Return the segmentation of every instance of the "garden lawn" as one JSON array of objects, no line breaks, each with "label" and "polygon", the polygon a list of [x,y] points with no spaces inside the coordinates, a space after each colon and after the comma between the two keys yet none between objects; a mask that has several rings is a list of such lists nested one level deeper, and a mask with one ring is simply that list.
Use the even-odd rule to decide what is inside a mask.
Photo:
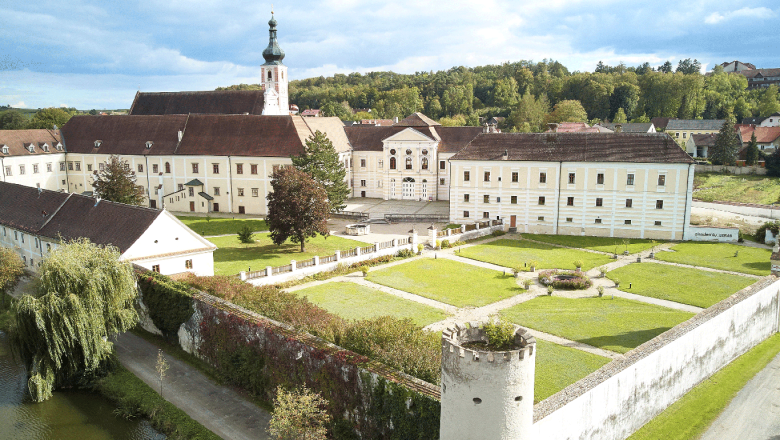
[{"label": "garden lawn", "polygon": [[[626,250],[626,246],[621,238],[607,237],[581,236],[557,235],[525,234],[521,234],[523,238],[553,244],[598,251],[612,254],[616,253],[621,254]],[[660,243],[654,244],[651,240],[641,239],[626,239],[629,241],[628,250],[631,254],[647,250]]]},{"label": "garden lawn", "polygon": [[469,247],[460,250],[456,255],[490,263],[509,268],[519,266],[525,270],[530,269],[523,264],[535,259],[539,264],[536,269],[575,269],[574,260],[581,260],[584,264],[582,269],[586,270],[606,264],[612,261],[608,256],[579,250],[561,248],[524,240],[502,239],[483,244]]},{"label": "garden lawn", "polygon": [[267,231],[268,227],[265,220],[253,219],[239,219],[217,218],[212,218],[208,221],[206,217],[196,216],[176,216],[180,221],[197,233],[204,236],[235,234],[241,229],[248,225],[252,231]]},{"label": "garden lawn", "polygon": [[728,297],[734,293],[754,283],[755,280],[747,277],[653,263],[642,263],[640,264],[630,264],[614,270],[607,273],[607,277],[613,280],[618,279],[620,283],[620,290],[640,295],[706,308]]},{"label": "garden lawn", "polygon": [[609,362],[609,358],[604,357],[538,339],[536,339],[536,359],[534,403],[538,403],[563,389],[567,386],[576,382]]},{"label": "garden lawn", "polygon": [[511,321],[521,326],[541,331],[586,344],[620,353],[625,353],[693,316],[693,314],[641,302],[608,296],[573,299],[553,296],[541,296],[502,311],[501,314]]},{"label": "garden lawn", "polygon": [[[767,249],[749,247],[723,243],[680,243],[671,247],[672,252],[663,251],[656,253],[656,259],[671,262],[705,267],[762,276],[770,275],[770,261],[771,251]],[[738,250],[738,256],[734,256]]]},{"label": "garden lawn", "polygon": [[368,246],[367,243],[346,239],[335,236],[324,237],[318,236],[307,241],[304,254],[300,252],[300,245],[288,241],[280,246],[273,244],[268,233],[261,233],[254,236],[255,242],[251,244],[241,244],[236,235],[209,238],[208,240],[219,247],[214,253],[215,275],[234,275],[242,271],[248,271],[249,266],[254,270],[263,269],[268,266],[276,267],[289,264],[291,260],[300,261],[310,259],[314,256],[325,256],[334,254],[336,250],[346,250]]},{"label": "garden lawn", "polygon": [[423,326],[443,320],[447,317],[446,313],[438,309],[401,298],[375,289],[349,282],[331,282],[293,292],[297,295],[307,297],[309,301],[329,311],[346,319],[368,319],[383,316],[390,316],[403,319],[410,318],[418,325]]},{"label": "garden lawn", "polygon": [[459,307],[479,307],[525,292],[510,272],[506,276],[501,272],[446,259],[419,259],[411,262],[369,272],[367,279],[376,283],[415,294]]},{"label": "garden lawn", "polygon": [[657,439],[674,440],[685,440],[699,438],[709,427],[741,389],[780,352],[780,334],[775,334],[735,360],[709,378],[702,382],[631,436],[628,440],[653,440]]},{"label": "garden lawn", "polygon": [[694,191],[693,198],[709,202],[717,201],[740,202],[748,201],[759,204],[774,204],[780,197],[780,178],[754,175],[738,175],[707,173],[696,173],[694,177]]}]

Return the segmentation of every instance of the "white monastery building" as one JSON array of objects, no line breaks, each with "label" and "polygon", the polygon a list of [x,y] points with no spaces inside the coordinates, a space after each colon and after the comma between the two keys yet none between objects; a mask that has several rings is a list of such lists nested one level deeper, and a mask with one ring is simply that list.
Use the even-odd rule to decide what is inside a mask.
[{"label": "white monastery building", "polygon": [[27,267],[35,270],[50,251],[64,241],[81,238],[86,238],[99,245],[116,247],[121,254],[120,259],[167,275],[189,272],[203,276],[213,276],[213,254],[216,246],[196,234],[167,211],[110,202],[76,194],[53,191],[3,182],[0,186],[0,246],[14,249],[19,253]]}]

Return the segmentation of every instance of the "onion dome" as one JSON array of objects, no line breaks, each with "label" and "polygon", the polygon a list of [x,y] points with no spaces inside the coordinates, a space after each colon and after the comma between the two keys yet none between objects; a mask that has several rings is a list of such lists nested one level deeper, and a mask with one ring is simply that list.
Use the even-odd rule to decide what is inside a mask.
[{"label": "onion dome", "polygon": [[269,43],[267,47],[262,53],[263,57],[266,61],[263,65],[281,65],[285,55],[283,50],[279,47],[277,39],[277,28],[276,30],[277,22],[272,14],[272,19],[268,22],[269,26]]}]

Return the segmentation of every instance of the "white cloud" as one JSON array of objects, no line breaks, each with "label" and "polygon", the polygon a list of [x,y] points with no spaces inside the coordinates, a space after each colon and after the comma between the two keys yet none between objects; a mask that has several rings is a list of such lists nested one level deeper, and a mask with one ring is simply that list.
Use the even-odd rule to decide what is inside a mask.
[{"label": "white cloud", "polygon": [[14,104],[9,105],[14,108],[26,108],[25,102],[24,101],[20,101]]},{"label": "white cloud", "polygon": [[764,7],[751,8],[747,7],[744,7],[740,9],[723,13],[714,12],[705,18],[705,23],[710,24],[718,24],[725,21],[737,18],[766,19],[775,17],[777,14],[771,9]]}]

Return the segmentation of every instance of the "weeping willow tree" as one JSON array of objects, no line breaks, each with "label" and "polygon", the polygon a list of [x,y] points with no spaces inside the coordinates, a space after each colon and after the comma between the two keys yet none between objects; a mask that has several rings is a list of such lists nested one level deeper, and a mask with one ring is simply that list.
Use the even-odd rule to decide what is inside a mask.
[{"label": "weeping willow tree", "polygon": [[15,352],[25,364],[29,376],[28,387],[32,399],[38,402],[48,399],[55,388],[82,383],[99,373],[112,352],[112,344],[107,338],[130,329],[138,320],[133,304],[136,295],[135,278],[130,264],[120,262],[117,248],[97,246],[84,239],[64,243],[44,260],[40,268],[36,295],[23,295],[16,305],[14,326],[11,330],[11,341]]}]

